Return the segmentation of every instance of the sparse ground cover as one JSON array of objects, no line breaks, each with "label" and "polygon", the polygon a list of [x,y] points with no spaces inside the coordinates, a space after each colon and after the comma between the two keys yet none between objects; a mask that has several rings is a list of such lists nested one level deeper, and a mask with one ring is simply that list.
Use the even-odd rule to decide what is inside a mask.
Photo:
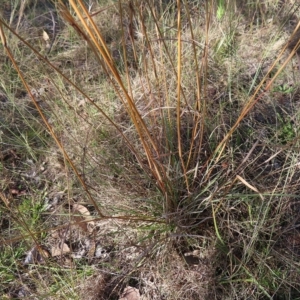
[{"label": "sparse ground cover", "polygon": [[296,49],[285,50],[300,17],[300,5],[293,1],[149,1],[57,1],[5,1],[1,4],[0,135],[1,148],[0,209],[1,250],[0,255],[0,299],[125,299],[124,290],[129,287],[136,288],[131,294],[132,299],[300,299],[300,261],[299,144],[300,74],[295,56]]}]

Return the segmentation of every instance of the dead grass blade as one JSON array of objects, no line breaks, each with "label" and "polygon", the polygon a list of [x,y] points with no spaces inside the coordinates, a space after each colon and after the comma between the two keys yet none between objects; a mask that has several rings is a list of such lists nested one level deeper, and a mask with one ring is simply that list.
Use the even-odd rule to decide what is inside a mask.
[{"label": "dead grass blade", "polygon": [[258,193],[258,194],[263,201],[264,201],[264,197],[263,196],[257,189],[258,188],[256,188],[245,180],[245,179],[238,175],[235,177],[240,181],[246,186],[257,193]]},{"label": "dead grass blade", "polygon": [[82,186],[87,194],[90,201],[98,212],[99,216],[103,217],[105,216],[102,212],[94,199],[90,193],[88,188],[73,162],[65,150],[62,144],[49,123],[42,110],[35,98],[26,80],[23,75],[8,46],[5,41],[6,41],[4,32],[2,26],[0,28],[2,41],[6,52],[13,65],[19,76],[25,88],[33,103],[35,107],[39,113],[44,123],[63,155],[63,156],[68,162],[75,173]]},{"label": "dead grass blade", "polygon": [[[119,88],[115,84],[113,85],[120,99],[123,103],[134,124],[143,146],[150,170],[155,179],[156,179],[160,189],[164,192],[166,191],[165,181],[167,177],[163,167],[155,157],[159,157],[158,147],[152,137],[143,119],[138,111],[121,78],[110,55],[107,47],[100,33],[93,20],[86,9],[84,4],[82,1],[78,1],[79,9],[74,1],[71,2],[72,7],[77,14],[86,33],[80,28],[80,24],[72,17],[62,2],[60,2],[60,8],[63,16],[89,44],[97,57],[100,54],[104,61],[106,67],[110,70],[113,77]],[[120,89],[125,98],[125,101],[118,90]]]}]

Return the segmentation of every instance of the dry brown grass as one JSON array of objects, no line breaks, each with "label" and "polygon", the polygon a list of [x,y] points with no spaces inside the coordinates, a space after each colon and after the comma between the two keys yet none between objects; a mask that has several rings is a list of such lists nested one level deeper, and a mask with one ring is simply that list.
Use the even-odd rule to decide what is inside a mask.
[{"label": "dry brown grass", "polygon": [[[180,11],[175,3],[143,1],[121,1],[119,5],[109,1],[89,2],[89,15],[84,14],[84,8],[74,11],[82,2],[65,7],[57,2],[55,7],[45,2],[53,13],[42,12],[43,5],[33,1],[24,8],[14,8],[7,3],[1,20],[3,48],[10,57],[1,55],[1,141],[1,204],[0,208],[2,252],[0,267],[1,285],[5,298],[35,297],[49,299],[118,299],[127,285],[140,289],[142,299],[291,299],[299,297],[299,203],[299,75],[293,56],[281,51],[290,37],[299,8],[290,1],[219,2],[209,1],[204,2],[182,1]],[[23,265],[32,248],[38,256],[28,265]],[[53,45],[49,54],[42,30],[47,32]],[[96,25],[103,40],[91,38],[97,34],[91,23]],[[225,10],[222,17],[216,14],[223,2]],[[53,33],[52,15],[57,24]],[[54,249],[61,249],[61,255],[56,255]],[[178,16],[182,21],[180,29],[177,20]]]}]

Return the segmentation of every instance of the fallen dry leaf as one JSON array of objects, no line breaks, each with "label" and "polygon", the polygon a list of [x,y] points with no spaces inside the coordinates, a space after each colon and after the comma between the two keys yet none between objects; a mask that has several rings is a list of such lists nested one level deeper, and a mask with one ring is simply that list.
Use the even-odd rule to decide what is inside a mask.
[{"label": "fallen dry leaf", "polygon": [[90,213],[86,207],[80,204],[74,204],[73,207],[73,212],[78,215],[73,217],[75,218],[74,219],[83,230],[90,233],[93,231],[94,225],[95,224],[94,221],[88,221],[91,217],[90,218]]},{"label": "fallen dry leaf", "polygon": [[45,262],[45,259],[49,257],[49,255],[48,251],[39,246],[34,246],[27,254],[25,259],[24,261],[24,265],[31,264],[40,264]]},{"label": "fallen dry leaf", "polygon": [[74,204],[73,207],[73,211],[76,212],[76,211],[83,215],[84,216],[90,216],[90,213],[86,207],[80,204]]},{"label": "fallen dry leaf", "polygon": [[57,245],[53,247],[52,246],[51,253],[52,257],[59,256],[70,252],[70,249],[66,243],[63,243],[62,247],[61,245]]},{"label": "fallen dry leaf", "polygon": [[140,300],[140,295],[139,290],[133,287],[129,286],[125,288],[123,293],[120,299],[118,300]]}]

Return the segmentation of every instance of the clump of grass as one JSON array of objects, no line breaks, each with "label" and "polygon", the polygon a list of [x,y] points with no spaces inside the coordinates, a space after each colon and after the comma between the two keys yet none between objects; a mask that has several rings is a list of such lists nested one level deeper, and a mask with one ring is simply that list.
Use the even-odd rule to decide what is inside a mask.
[{"label": "clump of grass", "polygon": [[[297,280],[299,273],[295,259],[297,251],[298,223],[297,209],[298,167],[298,130],[292,127],[298,124],[298,109],[296,105],[290,109],[280,97],[271,103],[270,85],[279,85],[285,67],[292,57],[284,60],[282,51],[278,56],[279,68],[273,62],[266,71],[250,70],[246,81],[239,74],[240,70],[247,69],[247,60],[242,67],[235,59],[240,50],[238,32],[241,28],[238,20],[233,19],[234,6],[224,1],[206,1],[204,12],[198,8],[205,18],[202,24],[197,23],[197,18],[192,13],[193,4],[187,1],[172,4],[133,1],[105,7],[94,14],[82,1],[70,1],[69,7],[62,1],[57,1],[57,8],[64,21],[70,24],[69,34],[75,41],[68,46],[79,60],[68,63],[61,57],[44,57],[29,43],[1,21],[2,26],[8,30],[39,59],[40,67],[30,72],[21,65],[7,43],[5,30],[1,29],[2,42],[42,122],[62,153],[61,163],[67,174],[68,194],[57,210],[61,218],[53,218],[56,229],[69,217],[73,227],[71,206],[86,197],[95,221],[110,220],[123,223],[124,228],[114,229],[105,237],[117,248],[113,250],[118,258],[103,270],[117,274],[108,280],[113,287],[104,295],[115,296],[127,284],[138,284],[137,272],[151,273],[145,263],[147,256],[171,266],[174,276],[173,256],[188,275],[206,271],[206,282],[215,287],[212,292],[205,290],[202,285],[190,278],[181,278],[183,289],[161,292],[171,299],[182,298],[189,299],[207,296],[218,298],[243,299],[251,295],[256,299],[299,296]],[[257,2],[241,7],[243,13],[252,18],[265,19],[264,7]],[[128,266],[122,266],[122,255],[129,257],[137,253],[125,253],[132,245],[143,250]],[[40,91],[36,78],[41,69],[45,72],[43,78],[48,90],[37,97],[31,86]],[[34,222],[41,215],[40,204],[36,202],[31,205],[34,210],[27,216]],[[24,197],[16,215],[20,221],[29,202]],[[101,21],[102,12],[111,16],[113,26],[109,29]],[[24,226],[30,238],[38,244],[35,228]],[[118,194],[110,187],[117,183],[127,195]],[[34,157],[33,145],[25,139],[26,150]],[[213,41],[218,25],[227,29]],[[122,235],[131,237],[130,230],[135,233],[134,242],[125,241]],[[205,253],[212,252],[201,258],[211,263],[199,262],[199,249]],[[74,31],[88,47],[79,47]],[[56,294],[61,287],[53,283],[51,293]],[[109,196],[100,191],[104,188],[112,192]],[[96,240],[104,235],[95,230]],[[198,254],[198,263],[189,263]],[[164,285],[164,279],[157,279],[158,284]],[[261,59],[255,62],[261,70]],[[69,174],[68,167],[73,170],[74,175]],[[65,62],[57,64],[56,58]],[[86,77],[91,69],[93,74]],[[71,243],[71,238],[63,237]]]}]

